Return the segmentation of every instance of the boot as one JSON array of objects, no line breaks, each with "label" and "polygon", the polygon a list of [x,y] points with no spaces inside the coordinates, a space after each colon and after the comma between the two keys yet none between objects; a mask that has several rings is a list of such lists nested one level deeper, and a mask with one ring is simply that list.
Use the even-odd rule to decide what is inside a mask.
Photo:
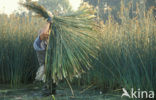
[{"label": "boot", "polygon": [[56,82],[55,84],[51,78],[51,81],[48,82],[48,90],[50,90],[50,93],[55,95],[56,93]]}]

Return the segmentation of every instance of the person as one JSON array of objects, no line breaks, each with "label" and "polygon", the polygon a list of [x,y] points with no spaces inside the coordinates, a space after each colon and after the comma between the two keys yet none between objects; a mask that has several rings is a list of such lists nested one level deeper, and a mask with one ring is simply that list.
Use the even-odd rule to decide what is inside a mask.
[{"label": "person", "polygon": [[37,54],[37,56],[39,64],[40,68],[39,66],[37,73],[36,74],[35,80],[37,81],[41,81],[45,83],[46,84],[47,84],[46,88],[50,90],[50,92],[46,94],[47,96],[52,94],[56,94],[56,85],[57,84],[53,83],[52,79],[49,79],[47,83],[46,81],[45,68],[46,67],[45,64],[45,58],[46,52],[47,42],[49,35],[50,30],[50,26],[52,23],[52,19],[53,18],[49,17],[45,25],[43,25],[45,26],[41,28],[38,33],[38,36],[35,40],[33,46]]}]

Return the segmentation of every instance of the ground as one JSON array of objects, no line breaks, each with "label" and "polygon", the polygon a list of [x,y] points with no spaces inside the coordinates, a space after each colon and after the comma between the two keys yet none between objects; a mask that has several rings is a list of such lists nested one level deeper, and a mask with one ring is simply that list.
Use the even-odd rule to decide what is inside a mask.
[{"label": "ground", "polygon": [[22,88],[10,88],[10,86],[6,85],[0,85],[0,100],[125,100],[127,99],[122,99],[120,95],[104,94],[100,91],[98,90],[87,89],[83,91],[84,90],[74,89],[74,95],[75,95],[73,98],[70,88],[66,88],[62,89],[60,88],[56,90],[57,94],[54,96],[50,96],[48,97],[42,96],[42,93],[46,90],[43,90],[40,88],[36,86],[32,85],[23,86]]}]

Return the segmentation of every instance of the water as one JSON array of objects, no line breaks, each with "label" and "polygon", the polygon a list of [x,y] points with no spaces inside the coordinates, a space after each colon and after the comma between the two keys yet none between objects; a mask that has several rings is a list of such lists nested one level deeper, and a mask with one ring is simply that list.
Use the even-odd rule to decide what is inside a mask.
[{"label": "water", "polygon": [[57,89],[56,93],[57,93],[54,97],[50,96],[46,97],[41,95],[44,93],[42,92],[46,92],[46,90],[42,90],[42,89],[36,86],[32,85],[23,85],[22,87],[18,88],[11,88],[10,86],[6,85],[0,85],[0,100],[54,100],[55,97],[55,100],[127,100],[125,99],[121,99],[120,95],[112,95],[104,94],[101,92],[97,90],[89,90],[89,89],[85,91],[82,92],[82,90],[77,90],[79,89],[75,90],[74,88],[74,96],[75,94],[74,98],[73,96],[70,89],[68,88],[64,88],[60,89],[62,88]]}]

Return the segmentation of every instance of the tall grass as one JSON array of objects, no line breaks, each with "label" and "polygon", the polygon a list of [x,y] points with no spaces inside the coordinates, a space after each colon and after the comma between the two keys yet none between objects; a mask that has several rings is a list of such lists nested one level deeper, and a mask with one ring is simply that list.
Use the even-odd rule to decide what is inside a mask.
[{"label": "tall grass", "polygon": [[[132,20],[129,16],[130,10],[122,4],[121,9],[119,16],[122,21],[120,25],[113,19],[111,15],[109,15],[109,20],[107,20],[105,24],[101,22],[101,32],[99,38],[103,43],[99,43],[100,49],[98,56],[98,60],[93,62],[95,67],[88,73],[83,75],[81,79],[73,81],[73,84],[86,85],[94,84],[97,87],[103,90],[109,89],[111,90],[118,89],[123,87],[128,89],[132,88],[146,90],[156,90],[156,72],[155,74],[156,68],[156,23],[155,19],[152,14],[152,10],[145,13],[145,11],[140,11],[139,6],[136,12],[135,11],[136,15]],[[35,69],[37,68],[38,64],[35,52],[32,46],[34,40],[37,35],[36,33],[40,26],[41,21],[32,18],[32,22],[27,21],[29,18],[22,18],[13,16],[7,19],[5,16],[0,16],[0,82],[6,83],[7,82],[15,83],[19,83],[23,81],[27,82],[33,77],[35,73]]]},{"label": "tall grass", "polygon": [[42,21],[29,21],[29,17],[23,17],[12,15],[9,17],[5,15],[1,15],[0,18],[0,83],[5,83],[18,84],[22,82],[28,82],[28,80],[32,79],[32,76],[34,76],[34,73],[37,67],[38,63],[37,61],[35,52],[33,48],[33,42],[36,36],[37,36],[38,28],[40,27],[39,24]]},{"label": "tall grass", "polygon": [[[113,90],[117,89],[121,89],[123,87],[127,89],[132,89],[130,88],[145,90],[156,90],[156,72],[155,74],[156,68],[156,22],[154,17],[152,14],[152,9],[147,12],[143,11],[142,12],[138,5],[138,9],[136,11],[136,17],[132,19],[129,16],[130,11],[128,7],[124,7],[122,3],[121,10],[119,13],[119,17],[121,18],[122,22],[123,23],[119,24],[113,19],[111,15],[109,15],[109,19],[105,24],[101,24],[102,29],[101,32],[101,36],[98,38],[102,40],[101,50],[99,53],[99,62],[95,61],[95,66],[93,70],[91,70],[87,77],[85,75],[83,80],[82,81],[90,84],[94,84],[98,87],[103,90],[109,89]],[[87,81],[84,80],[89,80]]]}]

